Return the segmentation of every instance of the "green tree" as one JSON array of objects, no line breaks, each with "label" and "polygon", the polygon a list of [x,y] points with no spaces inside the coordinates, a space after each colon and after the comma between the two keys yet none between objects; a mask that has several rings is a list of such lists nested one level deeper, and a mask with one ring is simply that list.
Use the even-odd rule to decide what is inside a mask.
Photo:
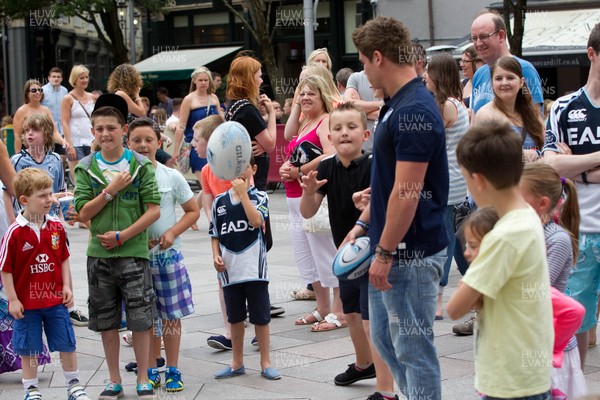
[{"label": "green tree", "polygon": [[[519,57],[522,57],[522,43],[524,32],[525,18],[527,6],[527,0],[503,0],[504,7],[503,8],[503,16],[507,31],[507,35],[509,42],[511,53]],[[514,26],[511,29],[510,20],[512,14]]]},{"label": "green tree", "polygon": [[[118,9],[116,0],[49,0],[0,0],[0,12],[11,18],[29,18],[30,13],[35,10],[49,10],[50,16],[78,17],[94,26],[99,38],[113,55],[113,60],[116,65],[129,62],[129,55],[124,36],[118,20]],[[152,12],[161,10],[173,1],[165,0],[135,0],[135,7]],[[127,4],[126,0],[121,0],[122,3]]]},{"label": "green tree", "polygon": [[[239,18],[249,31],[260,48],[259,52],[271,83],[271,87],[274,93],[275,97],[282,97],[281,82],[279,78],[279,72],[273,46],[273,40],[275,33],[276,26],[270,27],[269,21],[271,14],[274,1],[256,0],[247,0],[242,3],[243,9],[243,13],[234,7],[231,0],[221,0],[228,9]],[[283,98],[278,98],[279,101],[283,101]]]}]

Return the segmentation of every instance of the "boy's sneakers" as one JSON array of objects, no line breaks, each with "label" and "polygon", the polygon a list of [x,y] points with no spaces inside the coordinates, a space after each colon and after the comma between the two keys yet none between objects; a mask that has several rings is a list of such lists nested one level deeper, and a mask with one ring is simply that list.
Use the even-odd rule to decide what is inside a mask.
[{"label": "boy's sneakers", "polygon": [[41,393],[38,389],[38,388],[34,386],[30,386],[27,390],[24,397],[24,400],[41,400],[42,398]]},{"label": "boy's sneakers", "polygon": [[122,385],[118,383],[114,382],[109,382],[106,386],[104,390],[99,396],[98,400],[116,400],[124,395]]},{"label": "boy's sneakers", "polygon": [[87,317],[83,315],[80,311],[76,309],[76,310],[72,311],[69,313],[70,319],[73,325],[83,327],[88,326],[89,321]]},{"label": "boy's sneakers", "polygon": [[[158,372],[165,372],[166,370],[165,363],[166,363],[164,358],[162,357],[157,359],[157,366]],[[135,362],[131,362],[127,364],[126,363],[125,369],[129,372],[133,372],[137,374],[137,363]]]},{"label": "boy's sneakers", "polygon": [[348,365],[348,368],[345,372],[338,375],[334,378],[335,385],[342,386],[346,386],[356,382],[360,380],[367,379],[371,379],[376,377],[375,367],[373,363],[367,368],[360,371],[356,369],[355,363],[353,363]]},{"label": "boy's sneakers", "polygon": [[91,400],[87,395],[83,388],[78,379],[74,379],[69,382],[69,386],[67,390],[68,398],[68,400]]},{"label": "boy's sneakers", "polygon": [[160,387],[161,383],[161,379],[160,374],[157,368],[148,368],[147,373],[149,382],[153,387],[154,388]]},{"label": "boy's sneakers", "polygon": [[231,350],[232,348],[232,344],[231,340],[222,335],[213,335],[215,336],[210,336],[207,340],[207,344],[212,348],[222,350]]},{"label": "boy's sneakers", "polygon": [[[388,399],[381,394],[382,393],[377,392],[373,393],[375,394],[369,396],[367,399],[368,400],[385,400]],[[399,400],[399,398],[396,394],[393,399],[394,400]]]},{"label": "boy's sneakers", "polygon": [[255,335],[251,341],[251,345],[255,347],[258,347],[259,346],[258,341],[256,336]]},{"label": "boy's sneakers", "polygon": [[167,370],[165,374],[165,386],[167,392],[178,392],[183,390],[184,386],[181,378],[181,374],[179,370],[175,367],[170,366]]},{"label": "boy's sneakers", "polygon": [[156,398],[154,391],[154,390],[151,383],[139,383],[141,384],[137,384],[136,389],[138,400],[155,400]]},{"label": "boy's sneakers", "polygon": [[472,316],[472,317],[465,321],[461,323],[454,325],[452,329],[453,333],[457,335],[458,336],[466,336],[473,335],[474,324],[476,316]]},{"label": "boy's sneakers", "polygon": [[285,311],[283,307],[276,306],[272,305],[270,305],[270,316],[273,317],[279,316],[285,313]]}]

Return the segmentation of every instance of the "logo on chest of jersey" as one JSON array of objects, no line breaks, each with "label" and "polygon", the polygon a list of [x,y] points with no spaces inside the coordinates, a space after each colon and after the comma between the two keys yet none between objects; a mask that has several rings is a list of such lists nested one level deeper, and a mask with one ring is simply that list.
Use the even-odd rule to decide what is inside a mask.
[{"label": "logo on chest of jersey", "polygon": [[582,132],[579,132],[577,127],[568,128],[568,133],[569,145],[583,145],[587,143],[596,145],[600,144],[600,127],[596,127],[595,135],[591,127],[588,126],[584,128]]},{"label": "logo on chest of jersey", "polygon": [[25,242],[24,247],[23,245],[22,251],[28,251],[33,249],[34,247],[30,244],[27,242]]},{"label": "logo on chest of jersey", "polygon": [[568,113],[568,118],[567,123],[576,122],[586,121],[587,118],[586,109],[578,109],[576,110],[570,110]]},{"label": "logo on chest of jersey", "polygon": [[48,272],[54,272],[54,262],[49,262],[49,256],[43,252],[42,254],[38,254],[35,258],[36,264],[30,265],[30,270],[31,274],[38,274]]},{"label": "logo on chest of jersey", "polygon": [[59,233],[57,232],[53,232],[51,235],[51,237],[52,249],[56,250],[58,249],[60,244],[59,237]]},{"label": "logo on chest of jersey", "polygon": [[247,221],[243,220],[236,221],[231,221],[228,223],[222,223],[221,230],[220,234],[223,235],[228,234],[232,232],[242,232],[247,230],[252,232],[255,228],[249,225]]},{"label": "logo on chest of jersey", "polygon": [[225,205],[224,205],[217,207],[217,215],[220,216],[225,215],[226,213],[226,209]]}]

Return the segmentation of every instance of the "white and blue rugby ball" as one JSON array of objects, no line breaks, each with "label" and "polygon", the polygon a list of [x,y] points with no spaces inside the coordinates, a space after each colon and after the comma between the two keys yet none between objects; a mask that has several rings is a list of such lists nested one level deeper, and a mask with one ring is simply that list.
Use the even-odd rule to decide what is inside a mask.
[{"label": "white and blue rugby ball", "polygon": [[238,122],[230,121],[220,125],[215,129],[210,138],[207,145],[207,160],[211,170],[217,177],[223,180],[232,180],[239,177],[247,167],[250,161],[250,157],[252,152],[252,146],[249,134],[244,126]]},{"label": "white and blue rugby ball", "polygon": [[361,236],[355,240],[354,244],[347,242],[337,253],[334,259],[332,269],[334,274],[338,279],[349,280],[356,279],[366,274],[370,266],[371,260],[370,241],[368,236]]}]

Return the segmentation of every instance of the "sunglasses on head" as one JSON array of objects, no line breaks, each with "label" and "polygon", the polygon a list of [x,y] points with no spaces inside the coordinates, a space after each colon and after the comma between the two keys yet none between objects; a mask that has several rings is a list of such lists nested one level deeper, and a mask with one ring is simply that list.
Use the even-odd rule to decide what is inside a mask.
[{"label": "sunglasses on head", "polygon": [[42,93],[43,91],[43,89],[41,88],[33,88],[29,89],[29,92],[32,93]]}]

